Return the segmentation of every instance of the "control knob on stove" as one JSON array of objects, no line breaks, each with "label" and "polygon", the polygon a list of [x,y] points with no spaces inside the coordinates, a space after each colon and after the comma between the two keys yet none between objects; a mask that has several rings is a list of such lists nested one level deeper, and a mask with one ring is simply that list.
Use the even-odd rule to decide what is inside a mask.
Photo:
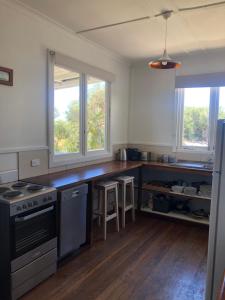
[{"label": "control knob on stove", "polygon": [[17,211],[21,211],[22,210],[21,206],[17,206],[16,209]]},{"label": "control knob on stove", "polygon": [[22,209],[27,209],[27,205],[25,204],[24,203],[22,207],[24,208]]},{"label": "control knob on stove", "polygon": [[35,206],[38,205],[38,201],[33,201],[33,205]]},{"label": "control knob on stove", "polygon": [[33,203],[32,202],[28,202],[28,207],[32,207],[33,205]]}]

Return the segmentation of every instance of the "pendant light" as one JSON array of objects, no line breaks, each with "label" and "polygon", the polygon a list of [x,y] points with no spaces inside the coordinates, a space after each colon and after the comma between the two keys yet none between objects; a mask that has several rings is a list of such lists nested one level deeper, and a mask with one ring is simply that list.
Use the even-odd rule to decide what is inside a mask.
[{"label": "pendant light", "polygon": [[173,60],[174,59],[171,59],[167,53],[167,21],[168,19],[171,15],[171,11],[165,11],[163,14],[163,16],[166,22],[165,35],[165,46],[163,54],[159,59],[149,62],[148,65],[150,68],[159,69],[172,69],[179,68],[181,65],[181,63]]}]

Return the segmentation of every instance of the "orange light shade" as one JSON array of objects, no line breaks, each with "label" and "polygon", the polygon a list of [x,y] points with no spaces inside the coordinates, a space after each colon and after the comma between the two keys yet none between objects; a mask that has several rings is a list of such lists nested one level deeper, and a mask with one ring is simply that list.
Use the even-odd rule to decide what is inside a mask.
[{"label": "orange light shade", "polygon": [[166,49],[165,49],[162,57],[157,60],[149,62],[148,65],[150,68],[159,69],[175,69],[181,67],[181,63],[176,61],[173,61],[168,55]]},{"label": "orange light shade", "polygon": [[157,61],[152,61],[148,63],[148,65],[150,68],[159,69],[175,69],[181,67],[181,63],[179,62],[171,61],[167,61],[155,60]]}]

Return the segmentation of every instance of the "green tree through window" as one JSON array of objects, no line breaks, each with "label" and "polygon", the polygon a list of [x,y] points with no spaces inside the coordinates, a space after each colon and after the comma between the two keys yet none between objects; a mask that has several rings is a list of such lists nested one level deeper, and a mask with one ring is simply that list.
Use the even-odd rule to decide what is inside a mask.
[{"label": "green tree through window", "polygon": [[[88,129],[88,133],[87,146],[88,150],[95,150],[104,149],[105,139],[105,84],[96,83],[98,84],[92,84],[88,91],[88,100],[87,111],[88,119],[87,123]],[[59,114],[56,107],[54,112],[55,114],[54,128],[55,132],[54,131],[55,141],[54,139],[56,153],[74,153],[79,152],[79,112],[79,101],[72,100],[67,109],[65,115],[63,119],[58,119]]]}]

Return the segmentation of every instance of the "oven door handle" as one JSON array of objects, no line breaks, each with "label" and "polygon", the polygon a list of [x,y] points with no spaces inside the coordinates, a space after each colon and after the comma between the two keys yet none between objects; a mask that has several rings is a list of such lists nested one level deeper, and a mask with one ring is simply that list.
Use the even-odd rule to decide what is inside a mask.
[{"label": "oven door handle", "polygon": [[22,217],[17,217],[15,218],[15,222],[21,222],[29,220],[33,218],[41,215],[53,210],[54,208],[54,206],[50,206],[52,207],[49,207],[40,211],[36,212],[26,216]]}]

